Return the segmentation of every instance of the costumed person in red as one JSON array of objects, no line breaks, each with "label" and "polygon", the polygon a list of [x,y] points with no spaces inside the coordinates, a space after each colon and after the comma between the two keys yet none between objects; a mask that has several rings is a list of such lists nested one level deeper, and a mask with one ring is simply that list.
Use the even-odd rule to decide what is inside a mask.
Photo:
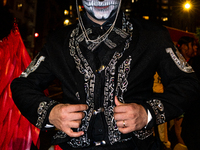
[{"label": "costumed person in red", "polygon": [[18,77],[31,61],[31,59],[25,47],[23,42],[18,28],[15,22],[13,27],[14,19],[8,10],[6,6],[0,6],[0,21],[1,19],[0,26],[0,86],[0,115],[1,113],[0,122],[0,150],[26,150],[30,149],[33,140],[34,144],[39,146],[39,134],[40,130],[32,125],[24,116],[22,116],[20,112],[14,103],[12,97],[10,86],[11,83],[14,78]]}]

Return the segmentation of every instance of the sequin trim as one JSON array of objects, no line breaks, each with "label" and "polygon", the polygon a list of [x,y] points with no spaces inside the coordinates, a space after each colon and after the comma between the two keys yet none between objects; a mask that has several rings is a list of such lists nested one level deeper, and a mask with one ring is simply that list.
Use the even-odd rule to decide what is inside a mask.
[{"label": "sequin trim", "polygon": [[119,142],[122,140],[121,137],[121,131],[120,133],[117,127],[116,122],[114,119],[114,111],[113,111],[115,106],[114,101],[114,93],[116,93],[116,95],[122,103],[123,101],[123,95],[126,90],[127,90],[128,82],[127,80],[130,69],[131,57],[130,57],[123,62],[118,69],[118,80],[116,88],[116,92],[114,88],[115,77],[114,79],[115,73],[115,67],[118,59],[119,59],[124,55],[116,52],[113,58],[106,69],[105,70],[105,79],[104,98],[104,105],[105,113],[104,111],[105,116],[108,126],[108,137],[110,141],[111,144],[114,144],[115,142]]},{"label": "sequin trim", "polygon": [[[114,32],[118,35],[125,39],[126,39],[130,34],[132,38],[133,25],[128,21],[130,19],[123,13],[122,25],[122,29],[117,28],[115,27],[113,28],[113,32]],[[88,49],[90,50],[93,51],[100,45],[102,41],[101,42],[101,37],[97,42],[93,43],[88,42],[87,44],[88,44],[87,50]],[[107,37],[103,42],[111,49],[113,49],[117,47],[117,44],[112,41]],[[79,43],[83,41],[84,39],[84,35],[83,33],[79,35],[76,39]],[[80,29],[78,27],[77,29],[72,31],[71,37],[75,37],[73,36],[79,32],[76,31]],[[92,33],[92,29],[88,28],[86,31],[88,35]]]},{"label": "sequin trim", "polygon": [[108,38],[103,42],[111,49],[115,48],[117,45],[118,44],[116,44],[109,39]]},{"label": "sequin trim", "polygon": [[157,125],[164,123],[165,123],[166,117],[165,119],[164,107],[161,101],[156,99],[148,101],[147,102],[152,108],[153,109],[156,116],[156,124],[159,124]]},{"label": "sequin trim", "polygon": [[[105,71],[105,79],[104,98],[104,107],[105,111],[104,112],[106,120],[108,127],[108,137],[111,145],[117,142],[120,142],[128,140],[129,139],[121,139],[121,131],[120,133],[117,127],[116,122],[114,119],[114,111],[113,111],[115,106],[114,101],[114,95],[116,95],[122,103],[123,101],[123,95],[126,90],[127,90],[128,82],[127,78],[130,71],[131,56],[125,60],[122,64],[118,69],[118,77],[117,82],[116,89],[114,89],[115,75],[116,65],[118,60],[122,57],[124,52],[129,48],[130,42],[132,40],[132,36],[130,36],[126,41],[124,49],[124,51],[120,53],[116,52],[115,53],[109,64],[106,68]],[[122,29],[131,35],[132,35],[133,28],[124,28],[126,27],[133,26],[125,19],[125,15],[123,18],[123,25]]]},{"label": "sequin trim", "polygon": [[[82,136],[77,138],[73,138],[67,143],[70,145],[75,148],[80,147],[86,147],[90,145],[90,139],[88,139],[87,131],[89,126],[89,122],[92,116],[94,109],[94,92],[95,76],[92,70],[87,61],[82,54],[82,53],[79,47],[79,43],[75,38],[75,36],[77,36],[79,32],[79,28],[77,27],[76,29],[72,31],[71,37],[69,44],[70,51],[70,55],[73,57],[76,64],[76,68],[78,69],[80,73],[84,75],[84,79],[85,83],[84,82],[85,93],[87,94],[86,103],[89,107],[88,111],[85,111],[86,116],[82,120],[82,126],[76,130],[79,131],[83,131],[86,133]],[[80,35],[77,39],[81,39]]]},{"label": "sequin trim", "polygon": [[133,132],[136,137],[141,140],[143,140],[147,138],[153,134],[153,128],[149,130],[143,130],[135,131]]},{"label": "sequin trim", "polygon": [[45,57],[44,56],[40,56],[39,60],[38,58],[37,60],[37,55],[36,57],[30,64],[26,69],[23,73],[22,71],[22,75],[21,73],[20,77],[26,77],[24,78],[28,77],[29,74],[33,72],[38,68],[41,63],[41,62],[45,60]]},{"label": "sequin trim", "polygon": [[36,128],[37,126],[40,130],[42,127],[42,126],[47,114],[47,110],[53,105],[58,102],[55,101],[53,100],[48,103],[46,102],[42,102],[40,103],[37,111],[38,115],[38,119],[36,124]]},{"label": "sequin trim", "polygon": [[115,28],[112,30],[116,32],[115,33],[119,35],[123,38],[124,38],[124,39],[128,37],[130,35],[128,33],[120,29],[116,28]]},{"label": "sequin trim", "polygon": [[117,127],[116,122],[114,119],[114,105],[115,107],[114,101],[114,97],[113,97],[115,92],[114,85],[115,77],[114,79],[115,71],[115,66],[117,62],[118,59],[122,57],[123,56],[119,53],[115,53],[113,58],[110,62],[108,66],[106,67],[105,72],[105,80],[104,97],[104,109],[105,109],[104,113],[105,117],[108,127],[108,137],[111,144],[112,144],[121,140],[121,131],[120,133]]},{"label": "sequin trim", "polygon": [[131,56],[128,57],[130,58],[127,58],[119,68],[118,71],[119,69],[118,74],[118,81],[116,89],[116,94],[118,97],[119,101],[124,102],[123,97],[124,92],[127,91],[128,81],[128,75],[130,71],[130,64],[132,60]]},{"label": "sequin trim", "polygon": [[182,72],[190,73],[194,72],[194,71],[191,66],[187,63],[182,55],[178,50],[176,47],[176,54],[178,55],[175,55],[175,54],[172,49],[173,48],[168,48],[167,47],[166,52],[170,54],[171,57],[180,70],[184,71]]},{"label": "sequin trim", "polygon": [[76,92],[76,96],[79,101],[80,99],[80,97],[79,92]]},{"label": "sequin trim", "polygon": [[62,131],[58,131],[53,137],[53,139],[62,138],[66,138],[67,136],[67,134],[66,133]]},{"label": "sequin trim", "polygon": [[[154,99],[154,100],[147,101],[147,102],[152,108],[153,109],[156,116],[156,124],[160,124],[165,123],[165,118],[164,107],[160,100],[158,100]],[[137,131],[135,131],[133,132],[136,137],[141,140],[143,140],[147,138],[153,134],[153,128],[148,130],[144,129]]]}]

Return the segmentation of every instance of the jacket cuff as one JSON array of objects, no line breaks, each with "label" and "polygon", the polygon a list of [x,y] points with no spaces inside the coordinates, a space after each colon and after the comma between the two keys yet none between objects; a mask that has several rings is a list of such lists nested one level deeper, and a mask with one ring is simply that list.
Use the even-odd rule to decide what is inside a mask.
[{"label": "jacket cuff", "polygon": [[153,127],[156,123],[157,125],[165,123],[166,119],[164,110],[164,106],[160,100],[154,99],[153,100],[147,101],[148,107],[152,116],[152,120],[149,122],[148,126],[149,126]]},{"label": "jacket cuff", "polygon": [[136,131],[133,132],[133,133],[139,140],[143,140],[147,138],[152,135],[153,135],[153,133],[154,129],[153,131],[154,114],[152,114],[152,108],[146,103],[140,103],[145,109],[148,115],[148,120],[147,125],[140,130]]},{"label": "jacket cuff", "polygon": [[50,112],[54,106],[58,104],[58,102],[53,100],[49,102],[45,102],[45,101],[40,103],[37,111],[38,115],[38,117],[37,122],[35,126],[40,129],[48,129],[50,127],[54,127],[49,123],[49,119],[48,119]]},{"label": "jacket cuff", "polygon": [[146,109],[146,110],[148,114],[148,110],[152,116],[152,118],[149,123],[148,121],[147,127],[146,125],[143,129],[142,129],[138,131],[135,131],[133,132],[136,137],[141,140],[143,140],[147,138],[153,134],[153,127],[156,123],[158,125],[164,123],[165,123],[165,118],[164,107],[161,101],[156,99],[152,99],[154,100],[147,101],[146,104],[142,104],[145,109]]}]

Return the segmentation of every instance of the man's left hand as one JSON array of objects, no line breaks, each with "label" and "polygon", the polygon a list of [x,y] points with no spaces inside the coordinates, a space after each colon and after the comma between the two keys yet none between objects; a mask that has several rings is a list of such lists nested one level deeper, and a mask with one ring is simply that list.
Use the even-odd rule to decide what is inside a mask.
[{"label": "man's left hand", "polygon": [[115,96],[115,102],[116,106],[114,109],[114,118],[116,121],[118,128],[121,133],[126,134],[134,131],[141,130],[147,123],[148,119],[148,115],[144,107],[141,105],[134,103],[121,103]]}]

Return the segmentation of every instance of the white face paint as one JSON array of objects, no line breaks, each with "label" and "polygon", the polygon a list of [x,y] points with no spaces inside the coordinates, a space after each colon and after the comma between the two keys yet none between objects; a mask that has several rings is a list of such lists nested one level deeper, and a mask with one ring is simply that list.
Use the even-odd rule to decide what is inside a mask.
[{"label": "white face paint", "polygon": [[82,0],[83,5],[86,10],[89,14],[90,15],[94,18],[98,20],[105,20],[109,18],[111,16],[117,12],[117,9],[119,5],[120,0],[103,0],[101,1],[97,0]]}]

